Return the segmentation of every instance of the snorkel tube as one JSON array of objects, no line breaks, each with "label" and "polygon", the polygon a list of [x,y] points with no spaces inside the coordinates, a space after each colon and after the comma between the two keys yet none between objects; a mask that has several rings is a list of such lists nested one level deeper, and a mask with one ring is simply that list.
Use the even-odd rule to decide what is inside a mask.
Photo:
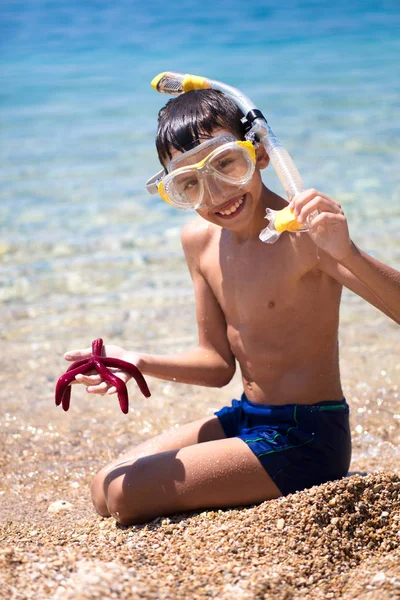
[{"label": "snorkel tube", "polygon": [[[174,96],[193,90],[208,89],[214,89],[220,91],[226,95],[240,108],[244,115],[244,119],[250,128],[245,137],[253,142],[258,141],[263,144],[273,166],[285,190],[289,203],[294,195],[304,190],[304,185],[300,175],[292,159],[279,140],[273,133],[261,111],[255,107],[254,103],[238,89],[221,82],[194,75],[169,72],[163,72],[156,76],[151,83],[152,87],[159,92]],[[266,210],[266,218],[269,219],[269,224],[259,235],[261,241],[268,243],[274,243],[279,237],[283,231],[306,231],[308,226],[298,223],[288,206],[279,212],[271,209]]]}]

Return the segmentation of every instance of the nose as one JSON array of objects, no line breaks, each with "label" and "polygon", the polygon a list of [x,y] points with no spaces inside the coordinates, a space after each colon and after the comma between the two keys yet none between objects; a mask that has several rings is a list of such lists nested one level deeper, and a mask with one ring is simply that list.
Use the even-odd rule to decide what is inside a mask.
[{"label": "nose", "polygon": [[215,177],[209,174],[208,175],[204,183],[204,191],[203,204],[207,206],[214,205],[212,206],[217,206],[227,199],[237,188],[237,186],[221,181]]}]

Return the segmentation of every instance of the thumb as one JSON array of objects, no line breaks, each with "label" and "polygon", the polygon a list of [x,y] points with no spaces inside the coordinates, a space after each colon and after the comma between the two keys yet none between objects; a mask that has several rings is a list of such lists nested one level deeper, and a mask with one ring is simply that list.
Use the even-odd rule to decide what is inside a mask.
[{"label": "thumb", "polygon": [[92,354],[92,348],[87,348],[83,349],[73,350],[67,351],[64,355],[64,359],[68,361],[74,361],[90,357]]}]

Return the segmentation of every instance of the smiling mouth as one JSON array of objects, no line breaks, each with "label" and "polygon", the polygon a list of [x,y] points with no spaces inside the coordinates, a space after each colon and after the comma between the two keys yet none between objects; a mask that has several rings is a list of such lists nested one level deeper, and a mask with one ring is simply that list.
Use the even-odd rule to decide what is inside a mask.
[{"label": "smiling mouth", "polygon": [[224,218],[231,217],[236,213],[241,211],[243,207],[243,205],[245,201],[245,195],[243,195],[243,196],[235,201],[233,201],[227,204],[224,208],[225,209],[215,212],[216,216],[217,215]]}]

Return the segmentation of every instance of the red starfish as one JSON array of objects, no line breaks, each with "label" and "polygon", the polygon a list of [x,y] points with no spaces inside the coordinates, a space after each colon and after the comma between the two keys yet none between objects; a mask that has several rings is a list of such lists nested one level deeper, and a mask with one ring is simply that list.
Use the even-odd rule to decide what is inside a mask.
[{"label": "red starfish", "polygon": [[76,375],[85,373],[94,368],[102,377],[105,381],[113,385],[117,390],[120,407],[123,413],[127,414],[129,409],[127,388],[125,382],[106,368],[109,367],[116,367],[130,374],[136,381],[143,395],[147,398],[151,395],[146,382],[140,371],[135,365],[119,359],[110,357],[102,357],[101,352],[104,341],[100,338],[92,341],[92,356],[75,362],[68,368],[67,372],[58,379],[55,392],[55,402],[58,407],[62,403],[63,410],[67,411],[70,405],[71,389],[70,383],[74,380]]}]

